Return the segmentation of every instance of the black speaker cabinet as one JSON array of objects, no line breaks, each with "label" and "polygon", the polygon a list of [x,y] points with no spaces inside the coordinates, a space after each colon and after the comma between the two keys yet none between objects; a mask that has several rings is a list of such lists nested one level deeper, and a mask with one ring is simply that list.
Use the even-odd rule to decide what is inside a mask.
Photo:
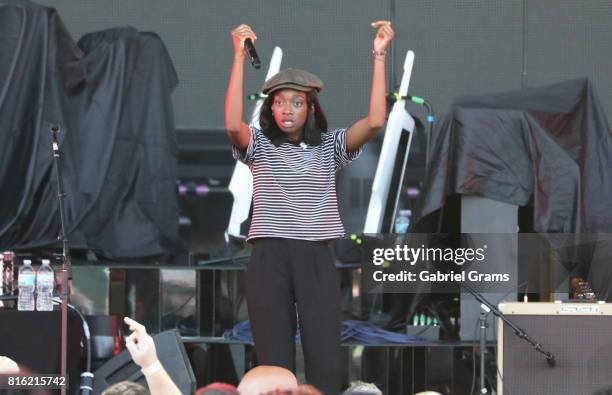
[{"label": "black speaker cabinet", "polygon": [[[195,390],[196,380],[178,331],[173,330],[160,333],[153,336],[157,352],[158,358],[172,379],[183,394],[192,394]],[[93,389],[94,395],[100,394],[105,389],[111,385],[124,380],[138,382],[146,386],[146,380],[139,367],[132,360],[129,351],[125,350],[104,364],[94,373],[95,377]]]},{"label": "black speaker cabinet", "polygon": [[[33,374],[59,374],[61,369],[61,350],[60,346],[61,336],[61,311],[57,309],[53,311],[20,311],[8,309],[0,309],[0,355],[9,357],[18,363],[22,369]],[[78,316],[69,310],[68,319],[68,356],[69,394],[78,394],[81,369],[80,359],[81,351],[82,323]]]},{"label": "black speaker cabinet", "polygon": [[556,362],[553,368],[549,366],[544,356],[533,349],[531,345],[515,335],[514,330],[498,319],[498,377],[497,382],[498,394],[509,395],[580,394],[589,395],[602,388],[612,385],[612,304],[598,303],[500,303],[500,309],[514,323],[523,329],[547,351],[553,354]]}]

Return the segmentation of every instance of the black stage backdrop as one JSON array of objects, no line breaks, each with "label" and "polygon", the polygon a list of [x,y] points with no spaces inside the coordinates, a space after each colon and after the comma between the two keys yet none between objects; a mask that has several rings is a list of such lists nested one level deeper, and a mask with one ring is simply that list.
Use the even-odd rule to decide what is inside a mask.
[{"label": "black stage backdrop", "polygon": [[85,35],[76,45],[55,10],[24,1],[4,0],[0,6],[0,142],[0,247],[17,249],[47,246],[55,243],[59,230],[57,194],[52,159],[50,125],[60,125],[61,167],[66,198],[68,233],[71,246],[91,249],[109,258],[132,258],[176,253],[182,248],[178,233],[178,208],[175,191],[177,146],[175,138],[171,93],[178,83],[176,72],[164,45],[158,36],[128,28],[119,28]]}]

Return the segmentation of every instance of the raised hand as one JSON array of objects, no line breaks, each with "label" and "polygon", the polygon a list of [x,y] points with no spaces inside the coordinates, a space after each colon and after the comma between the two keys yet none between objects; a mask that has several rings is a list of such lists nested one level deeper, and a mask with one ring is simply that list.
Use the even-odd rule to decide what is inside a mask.
[{"label": "raised hand", "polygon": [[254,43],[257,38],[251,27],[245,24],[242,24],[237,27],[233,29],[231,33],[235,56],[239,56],[243,58],[245,57],[244,48],[244,41],[249,37]]},{"label": "raised hand", "polygon": [[163,367],[158,358],[153,338],[146,332],[146,327],[130,318],[125,317],[124,321],[132,332],[126,339],[126,346],[134,362],[141,367],[147,383],[151,395],[181,395],[181,392]]},{"label": "raised hand", "polygon": [[125,340],[127,348],[131,355],[134,362],[142,368],[146,368],[158,361],[154,342],[151,336],[147,334],[145,326],[128,317],[124,317],[124,321],[132,332]]},{"label": "raised hand", "polygon": [[395,34],[391,26],[391,21],[376,21],[370,25],[376,29],[377,29],[376,35],[373,44],[373,50],[379,53],[386,51]]}]

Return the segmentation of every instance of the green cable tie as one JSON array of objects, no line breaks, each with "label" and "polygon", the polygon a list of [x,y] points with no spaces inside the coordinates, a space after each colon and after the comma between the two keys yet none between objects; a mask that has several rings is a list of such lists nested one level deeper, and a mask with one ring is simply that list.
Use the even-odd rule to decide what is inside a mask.
[{"label": "green cable tie", "polygon": [[411,101],[415,102],[413,103],[422,104],[420,105],[424,104],[425,100],[426,99],[416,96],[411,96]]}]

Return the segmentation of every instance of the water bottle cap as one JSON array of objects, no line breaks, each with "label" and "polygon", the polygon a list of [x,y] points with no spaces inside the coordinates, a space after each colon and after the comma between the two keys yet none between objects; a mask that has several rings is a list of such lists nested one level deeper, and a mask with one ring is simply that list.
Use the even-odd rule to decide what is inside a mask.
[{"label": "water bottle cap", "polygon": [[31,260],[27,259],[23,261],[24,265],[31,265]]},{"label": "water bottle cap", "polygon": [[50,260],[48,259],[43,259],[42,262],[43,265],[48,265],[50,264]]}]

